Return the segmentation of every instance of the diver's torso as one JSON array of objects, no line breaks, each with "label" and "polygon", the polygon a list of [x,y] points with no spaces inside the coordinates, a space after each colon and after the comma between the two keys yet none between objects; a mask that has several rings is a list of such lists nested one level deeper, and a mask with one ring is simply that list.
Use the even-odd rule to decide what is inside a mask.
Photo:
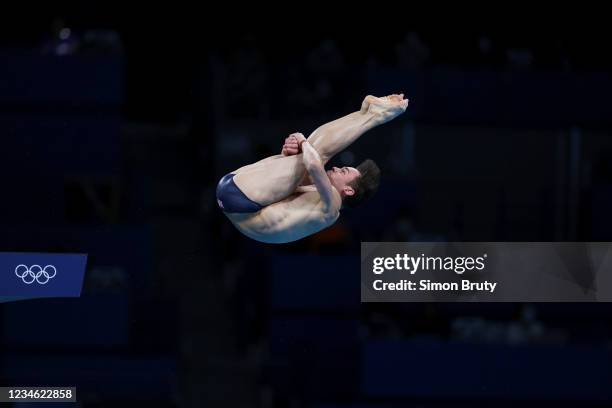
[{"label": "diver's torso", "polygon": [[333,225],[339,216],[339,211],[335,211],[332,216],[325,212],[318,191],[309,191],[291,195],[285,199],[270,205],[255,213],[241,214],[225,213],[239,231],[251,238],[266,243],[284,243],[298,240]]}]

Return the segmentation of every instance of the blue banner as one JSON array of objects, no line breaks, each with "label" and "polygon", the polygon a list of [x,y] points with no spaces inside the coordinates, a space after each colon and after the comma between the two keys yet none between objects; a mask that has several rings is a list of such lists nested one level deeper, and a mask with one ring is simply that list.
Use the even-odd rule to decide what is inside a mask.
[{"label": "blue banner", "polygon": [[0,302],[37,298],[60,297],[79,297],[82,289],[87,258],[86,254],[29,253],[8,253],[0,253]]}]

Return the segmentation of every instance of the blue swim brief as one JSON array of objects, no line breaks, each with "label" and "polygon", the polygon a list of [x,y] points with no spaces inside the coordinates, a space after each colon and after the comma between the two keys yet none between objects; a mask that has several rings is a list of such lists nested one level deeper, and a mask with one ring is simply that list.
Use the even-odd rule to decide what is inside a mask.
[{"label": "blue swim brief", "polygon": [[221,178],[217,186],[216,193],[217,202],[222,211],[229,213],[252,213],[261,210],[263,206],[249,199],[236,185],[233,180],[234,173],[229,173]]}]

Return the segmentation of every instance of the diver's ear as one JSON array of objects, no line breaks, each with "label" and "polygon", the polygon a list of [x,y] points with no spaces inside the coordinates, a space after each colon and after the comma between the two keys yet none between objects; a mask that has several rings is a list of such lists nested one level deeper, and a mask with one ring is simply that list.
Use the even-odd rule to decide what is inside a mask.
[{"label": "diver's ear", "polygon": [[343,190],[345,196],[353,196],[355,193],[354,189],[350,186],[348,186],[348,185],[344,187]]}]

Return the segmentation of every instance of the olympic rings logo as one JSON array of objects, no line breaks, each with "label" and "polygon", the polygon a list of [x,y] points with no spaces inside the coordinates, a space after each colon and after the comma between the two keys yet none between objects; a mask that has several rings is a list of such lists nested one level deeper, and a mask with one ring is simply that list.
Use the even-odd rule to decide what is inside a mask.
[{"label": "olympic rings logo", "polygon": [[[29,267],[23,264],[19,264],[15,269],[16,276],[22,279],[25,284],[31,284],[35,281],[42,285],[46,284],[49,280],[56,276],[57,272],[55,266],[51,265],[47,265],[43,268],[39,265],[33,265]],[[49,274],[52,272],[52,275]]]}]

